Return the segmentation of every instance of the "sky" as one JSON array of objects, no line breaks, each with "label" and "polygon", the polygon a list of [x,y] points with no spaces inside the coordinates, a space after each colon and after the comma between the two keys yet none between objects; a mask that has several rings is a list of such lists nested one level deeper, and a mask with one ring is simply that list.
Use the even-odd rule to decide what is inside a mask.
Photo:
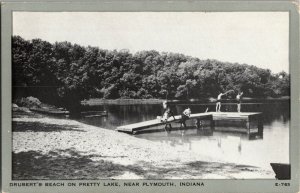
[{"label": "sky", "polygon": [[160,52],[175,52],[202,59],[216,59],[224,62],[243,63],[269,69],[274,73],[282,71],[289,72],[289,16],[288,12],[13,12],[13,35],[19,35],[27,40],[38,38],[54,43],[54,42],[67,41],[85,46],[96,46],[102,49],[114,50],[129,49],[131,53],[144,50],[156,50]]}]

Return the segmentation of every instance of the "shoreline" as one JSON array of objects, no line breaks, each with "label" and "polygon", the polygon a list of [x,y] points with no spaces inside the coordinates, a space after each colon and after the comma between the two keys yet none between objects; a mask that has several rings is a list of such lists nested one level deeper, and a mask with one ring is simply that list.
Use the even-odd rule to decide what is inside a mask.
[{"label": "shoreline", "polygon": [[107,105],[105,104],[111,105],[109,104],[118,105],[126,105],[143,104],[160,104],[164,101],[166,100],[162,99],[105,99],[91,98],[93,99],[84,100],[80,103],[83,105],[87,105],[91,106],[96,105]]},{"label": "shoreline", "polygon": [[88,125],[74,120],[59,119],[36,115],[34,116],[27,114],[26,116],[22,115],[13,118],[13,180],[38,179],[217,179],[274,178],[274,174],[270,172],[257,167],[233,163],[227,163],[204,155],[191,153],[182,148],[175,148],[168,144],[161,146],[159,143],[139,138],[123,133]]},{"label": "shoreline", "polygon": [[[109,99],[91,98],[93,99],[89,99],[81,101],[82,106],[83,105],[91,106],[102,105],[128,105],[149,104],[162,104],[167,99]],[[265,103],[282,102],[286,102],[290,100],[290,98],[263,98],[265,99],[257,98],[245,98],[247,97],[243,98],[243,103],[252,103],[250,104],[257,103]],[[187,103],[214,104],[216,99],[212,98],[208,98],[204,99],[200,99],[180,100],[167,100],[168,102],[173,103]],[[223,104],[236,104],[236,100],[234,99],[225,99]]]}]

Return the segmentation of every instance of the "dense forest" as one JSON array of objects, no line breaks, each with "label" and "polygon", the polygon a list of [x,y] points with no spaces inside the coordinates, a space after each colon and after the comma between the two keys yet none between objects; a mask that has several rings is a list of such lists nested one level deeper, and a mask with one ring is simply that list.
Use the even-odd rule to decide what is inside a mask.
[{"label": "dense forest", "polygon": [[13,98],[29,96],[34,96],[45,102],[60,105],[64,104],[68,108],[76,108],[81,99],[96,98],[114,99],[121,98],[146,99],[152,98],[171,99],[196,99],[214,97],[220,92],[231,90],[244,92],[244,96],[260,98],[286,96],[290,94],[290,75],[285,72],[274,74],[268,69],[262,69],[252,65],[222,62],[215,60],[203,60],[193,57],[175,53],[158,52],[154,50],[131,53],[127,50],[107,50],[89,46],[85,47],[67,42],[57,42],[53,44],[40,39],[26,40],[19,36],[12,36],[12,76]]}]

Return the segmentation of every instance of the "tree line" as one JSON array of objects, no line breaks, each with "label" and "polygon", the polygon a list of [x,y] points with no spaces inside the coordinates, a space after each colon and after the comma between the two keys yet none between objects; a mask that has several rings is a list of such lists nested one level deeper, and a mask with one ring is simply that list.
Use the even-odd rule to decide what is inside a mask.
[{"label": "tree line", "polygon": [[13,97],[16,98],[28,95],[37,97],[42,101],[59,105],[64,105],[69,108],[76,108],[82,99],[95,98],[115,99],[120,98],[145,99],[157,98],[162,99],[196,99],[214,97],[220,92],[229,90],[244,91],[244,96],[260,98],[285,96],[290,95],[290,75],[285,72],[274,74],[268,69],[263,69],[252,65],[224,62],[209,59],[205,60],[177,53],[158,52],[154,50],[131,53],[127,50],[107,50],[89,46],[85,47],[67,42],[56,42],[52,44],[40,39],[26,40],[19,36],[12,36],[12,75]]}]

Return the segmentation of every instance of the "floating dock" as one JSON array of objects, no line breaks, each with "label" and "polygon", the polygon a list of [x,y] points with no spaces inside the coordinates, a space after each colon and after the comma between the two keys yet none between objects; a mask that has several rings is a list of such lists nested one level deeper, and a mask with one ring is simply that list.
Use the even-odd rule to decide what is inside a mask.
[{"label": "floating dock", "polygon": [[[36,112],[42,114],[58,116],[61,115],[69,115],[70,113],[69,111],[65,111],[57,109],[51,109],[35,108],[30,108],[30,109],[32,112]],[[82,117],[88,117],[86,118],[93,117],[101,117],[108,116],[108,115],[107,111],[84,111],[80,112]]]},{"label": "floating dock", "polygon": [[[258,134],[262,135],[263,129],[263,120],[262,113],[260,112],[244,112],[240,113],[236,112],[205,112],[207,113],[203,113],[191,114],[189,121],[190,120],[196,120],[196,128],[200,130],[201,121],[206,120],[210,121],[210,125],[209,125],[211,130],[214,131],[215,127],[215,123],[219,121],[237,121],[242,122],[244,126],[243,129],[249,136],[252,128],[257,128],[258,130]],[[180,123],[181,119],[181,115],[176,115],[175,119],[171,117],[167,122],[163,122],[158,119],[151,120],[132,124],[117,127],[117,131],[129,133],[134,134],[139,131],[145,130],[156,126],[163,125],[174,123],[174,124],[179,123]]]},{"label": "floating dock", "polygon": [[81,112],[81,115],[85,117],[99,117],[108,116],[108,115],[107,111],[85,111]]},{"label": "floating dock", "polygon": [[251,133],[251,129],[255,129],[256,128],[258,129],[257,133],[261,136],[263,135],[263,114],[260,112],[244,112],[240,113],[236,112],[211,112],[211,114],[213,117],[214,125],[216,126],[220,126],[216,124],[219,122],[222,123],[227,122],[227,123],[238,122],[242,123],[243,127],[240,127],[239,131],[244,132],[246,132],[249,136]]},{"label": "floating dock", "polygon": [[69,115],[69,111],[66,111],[51,109],[35,108],[31,108],[28,110],[35,112],[48,115]]}]

